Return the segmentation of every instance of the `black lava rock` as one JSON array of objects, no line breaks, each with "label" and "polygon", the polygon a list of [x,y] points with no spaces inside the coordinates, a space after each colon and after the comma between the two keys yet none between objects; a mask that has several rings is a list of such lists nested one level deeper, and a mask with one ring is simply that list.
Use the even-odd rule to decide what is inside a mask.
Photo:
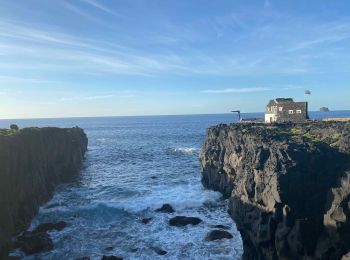
[{"label": "black lava rock", "polygon": [[189,225],[189,224],[193,225],[197,225],[201,223],[202,221],[202,220],[196,217],[195,217],[177,216],[175,217],[170,219],[169,224],[172,226],[179,226],[177,227],[184,226]]},{"label": "black lava rock", "polygon": [[222,230],[211,230],[207,235],[205,239],[208,241],[211,241],[225,239],[232,239],[233,237],[229,232]]},{"label": "black lava rock", "polygon": [[156,209],[157,212],[167,213],[171,213],[175,212],[175,211],[171,205],[169,204],[165,204],[160,208]]}]

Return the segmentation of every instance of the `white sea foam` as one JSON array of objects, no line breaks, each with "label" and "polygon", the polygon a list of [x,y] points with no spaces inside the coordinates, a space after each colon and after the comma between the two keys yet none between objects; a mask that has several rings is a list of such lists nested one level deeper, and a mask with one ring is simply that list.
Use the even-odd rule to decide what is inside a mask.
[{"label": "white sea foam", "polygon": [[176,148],[175,147],[174,152],[178,153],[189,154],[193,154],[198,151],[198,149],[193,147],[178,147],[180,148]]}]

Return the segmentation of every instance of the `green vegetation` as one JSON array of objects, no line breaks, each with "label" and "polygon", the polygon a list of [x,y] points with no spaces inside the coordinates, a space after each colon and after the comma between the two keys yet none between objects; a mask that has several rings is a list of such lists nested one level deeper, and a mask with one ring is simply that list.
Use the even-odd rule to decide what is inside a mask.
[{"label": "green vegetation", "polygon": [[242,130],[243,135],[244,134],[248,133],[248,129],[244,128]]},{"label": "green vegetation", "polygon": [[316,136],[309,133],[306,133],[302,135],[304,137],[312,141],[313,142],[322,142],[326,139],[322,139]]},{"label": "green vegetation", "polygon": [[291,134],[294,135],[299,135],[300,134],[300,130],[296,129],[297,128],[292,128],[291,130]]},{"label": "green vegetation", "polygon": [[14,124],[11,124],[10,127],[10,129],[0,129],[0,136],[12,136],[16,134],[20,133],[20,130],[18,126]]}]

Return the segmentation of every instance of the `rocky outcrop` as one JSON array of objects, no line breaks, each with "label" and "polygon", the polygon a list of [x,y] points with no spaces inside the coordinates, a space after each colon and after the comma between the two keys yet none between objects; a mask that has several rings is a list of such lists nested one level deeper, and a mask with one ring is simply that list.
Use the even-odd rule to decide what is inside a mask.
[{"label": "rocky outcrop", "polygon": [[202,169],[202,181],[205,187],[222,192],[225,196],[229,197],[229,212],[241,234],[244,245],[244,259],[339,259],[350,251],[350,124],[338,122],[311,122],[300,124],[276,124],[272,125],[258,124],[243,124],[219,125],[208,129],[206,140],[202,148],[200,157]]},{"label": "rocky outcrop", "polygon": [[0,243],[0,257],[6,254],[9,247],[11,237],[25,230],[40,206],[52,197],[55,188],[59,183],[72,180],[76,175],[81,166],[84,155],[87,149],[88,140],[83,130],[77,127],[72,129],[49,128],[27,128],[19,130],[0,130]]}]

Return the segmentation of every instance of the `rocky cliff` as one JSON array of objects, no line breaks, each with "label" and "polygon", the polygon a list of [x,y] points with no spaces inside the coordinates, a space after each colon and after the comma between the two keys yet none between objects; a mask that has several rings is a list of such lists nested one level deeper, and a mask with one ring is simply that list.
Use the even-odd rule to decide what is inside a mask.
[{"label": "rocky cliff", "polygon": [[243,124],[219,125],[208,129],[206,140],[202,148],[200,157],[202,169],[202,181],[205,187],[222,192],[225,196],[229,197],[229,213],[237,225],[242,237],[244,245],[244,259],[339,259],[350,251],[350,124],[337,122],[314,122],[301,124],[277,124],[273,125],[257,124]]},{"label": "rocky cliff", "polygon": [[5,255],[9,247],[10,238],[13,236],[26,229],[28,225],[40,206],[52,197],[55,188],[59,183],[71,180],[77,173],[81,166],[84,154],[87,149],[87,138],[83,130],[77,127],[72,129],[49,128],[29,128],[18,130],[0,130],[0,256]]}]

